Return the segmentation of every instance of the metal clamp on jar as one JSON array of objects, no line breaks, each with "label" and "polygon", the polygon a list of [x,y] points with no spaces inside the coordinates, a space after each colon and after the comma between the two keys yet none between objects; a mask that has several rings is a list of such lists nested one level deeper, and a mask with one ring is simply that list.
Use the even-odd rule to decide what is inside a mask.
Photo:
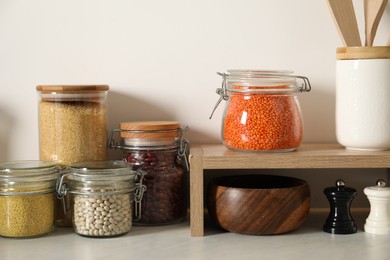
[{"label": "metal clamp on jar", "polygon": [[92,161],[72,164],[70,167],[70,173],[62,176],[57,187],[58,196],[61,200],[65,195],[69,193],[71,198],[72,220],[74,229],[77,234],[90,237],[113,237],[123,235],[130,231],[132,226],[133,210],[132,212],[134,195],[139,193],[142,199],[142,194],[136,191],[145,189],[141,184],[135,185],[136,173],[131,170],[131,165],[123,161]]},{"label": "metal clamp on jar", "polygon": [[[308,78],[301,76],[293,76],[290,71],[263,71],[241,70],[229,70],[228,73],[217,73],[223,78],[222,87],[217,89],[220,98],[214,108],[212,115],[222,100],[227,101],[223,116],[222,131],[222,139],[225,146],[230,149],[240,151],[251,151],[255,152],[274,151],[292,151],[297,149],[302,142],[303,132],[303,124],[297,94],[301,92],[309,92],[311,88]],[[297,79],[303,80],[302,86],[298,86]]]},{"label": "metal clamp on jar", "polygon": [[[188,152],[188,141],[183,138],[183,133],[188,128],[181,128],[179,123],[174,121],[139,121],[135,122],[122,122],[119,129],[115,129],[111,132],[109,142],[110,148],[118,148],[122,150],[122,159],[133,164],[133,170],[146,172],[142,183],[146,186],[146,190],[140,203],[135,205],[135,210],[139,212],[140,218],[133,223],[148,225],[157,225],[174,223],[182,220],[186,217],[187,211],[187,197],[186,193],[187,181],[187,173],[189,169],[187,156]],[[116,143],[113,137],[114,133],[119,133],[121,138],[120,143]]]}]

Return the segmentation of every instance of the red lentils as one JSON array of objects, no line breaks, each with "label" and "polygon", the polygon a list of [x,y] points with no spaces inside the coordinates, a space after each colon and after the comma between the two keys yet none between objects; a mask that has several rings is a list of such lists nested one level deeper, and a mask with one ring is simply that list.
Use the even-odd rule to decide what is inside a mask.
[{"label": "red lentils", "polygon": [[[224,143],[229,149],[259,151],[291,151],[296,149],[302,141],[303,131],[302,121],[299,107],[295,93],[276,92],[252,93],[235,91],[249,87],[233,86],[224,117],[222,133]],[[269,87],[250,86],[249,89],[259,89],[263,90]],[[278,86],[277,89],[286,88],[288,86]]]}]

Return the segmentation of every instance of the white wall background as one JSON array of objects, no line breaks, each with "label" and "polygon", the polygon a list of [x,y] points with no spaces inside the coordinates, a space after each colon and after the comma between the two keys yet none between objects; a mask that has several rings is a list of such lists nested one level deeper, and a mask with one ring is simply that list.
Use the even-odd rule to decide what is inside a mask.
[{"label": "white wall background", "polygon": [[[304,142],[335,142],[334,92],[335,49],[342,44],[325,0],[140,0],[0,0],[0,161],[27,159],[38,159],[37,97],[35,86],[41,84],[110,84],[109,111],[109,129],[116,128],[119,122],[130,120],[176,120],[191,127],[186,136],[193,143],[220,143],[220,128],[223,106],[219,107],[212,120],[208,119],[218,97],[215,91],[221,84],[221,79],[215,72],[231,69],[287,69],[309,78],[313,88],[311,92],[302,94],[300,98],[305,124]],[[385,43],[390,32],[390,2],[386,9],[375,43],[380,45]],[[362,0],[354,1],[361,32],[364,34]]]}]

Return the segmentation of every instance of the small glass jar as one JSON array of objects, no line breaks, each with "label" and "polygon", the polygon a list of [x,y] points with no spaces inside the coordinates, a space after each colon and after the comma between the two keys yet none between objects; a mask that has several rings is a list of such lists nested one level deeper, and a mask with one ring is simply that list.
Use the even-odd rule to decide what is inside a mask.
[{"label": "small glass jar", "polygon": [[[290,71],[264,71],[242,70],[229,70],[228,73],[219,73],[223,78],[222,88],[217,89],[217,93],[221,96],[214,110],[215,110],[221,100],[228,100],[223,114],[222,131],[222,139],[225,146],[230,149],[240,151],[265,152],[269,151],[274,152],[284,152],[296,150],[301,145],[303,134],[303,124],[297,94],[311,89],[309,81],[306,77],[298,76],[293,76]],[[302,79],[304,83],[301,87],[297,85],[297,78]]]},{"label": "small glass jar", "polygon": [[[39,144],[40,160],[46,160],[55,161],[59,164],[68,166],[73,163],[82,161],[103,160],[107,160],[107,136],[106,115],[107,111],[106,102],[107,93],[109,88],[107,85],[40,85],[36,87],[38,92],[39,102]],[[64,215],[63,211],[57,202],[56,213],[56,225],[64,227],[71,227],[71,211],[68,209],[68,215]]]},{"label": "small glass jar", "polygon": [[77,234],[88,237],[114,237],[126,234],[131,230],[132,224],[133,210],[132,212],[134,198],[136,173],[131,170],[131,165],[123,161],[92,161],[72,164],[70,167],[70,173],[62,176],[58,188],[58,194],[61,199],[69,192],[71,200],[72,220],[74,229]]},{"label": "small glass jar", "polygon": [[[110,138],[110,148],[121,148],[123,155],[123,159],[133,164],[133,169],[144,173],[143,183],[146,187],[142,200],[135,205],[135,211],[139,213],[139,218],[134,220],[134,224],[145,225],[159,225],[175,223],[185,219],[187,212],[187,196],[186,194],[188,165],[187,160],[187,142],[182,135],[183,130],[178,122],[174,121],[138,121],[134,122],[122,122],[119,129],[113,131]],[[114,132],[120,132],[121,144],[115,144],[112,137]]]},{"label": "small glass jar", "polygon": [[54,222],[54,208],[56,183],[60,174],[60,169],[54,162],[34,161],[18,161],[4,163],[0,165],[0,236],[14,238],[28,238],[42,236],[52,231]]}]

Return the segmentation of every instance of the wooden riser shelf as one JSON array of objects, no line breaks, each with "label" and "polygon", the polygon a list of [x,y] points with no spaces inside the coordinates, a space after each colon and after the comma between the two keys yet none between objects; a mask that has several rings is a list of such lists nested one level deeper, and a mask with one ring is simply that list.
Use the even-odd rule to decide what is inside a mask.
[{"label": "wooden riser shelf", "polygon": [[222,169],[320,169],[361,168],[377,168],[390,169],[390,151],[364,151],[348,150],[337,144],[303,144],[297,151],[284,153],[261,153],[237,152],[226,149],[222,144],[200,144],[198,145],[191,145],[189,158],[190,160],[190,222],[191,236],[204,236],[204,180],[205,170]]}]

